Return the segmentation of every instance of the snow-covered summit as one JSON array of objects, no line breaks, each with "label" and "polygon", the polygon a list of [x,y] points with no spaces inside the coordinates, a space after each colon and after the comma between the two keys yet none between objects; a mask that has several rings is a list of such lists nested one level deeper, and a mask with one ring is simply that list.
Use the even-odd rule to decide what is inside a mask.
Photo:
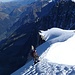
[{"label": "snow-covered summit", "polygon": [[[46,31],[41,31],[40,35],[44,35],[44,40],[45,38],[46,42],[38,47],[37,50],[37,51],[40,56],[40,62],[33,66],[32,67],[33,62],[31,61],[25,65],[17,71],[12,74],[13,75],[75,75],[75,63],[74,59],[75,55],[74,52],[75,54],[75,45],[74,47],[75,41],[75,34],[74,30],[65,30],[57,28],[53,28],[51,29],[50,29]],[[49,43],[54,39],[56,39],[53,43]]]},{"label": "snow-covered summit", "polygon": [[74,32],[75,30],[65,30],[58,28],[53,28],[49,29],[46,31],[42,31],[42,30],[38,33],[41,35],[42,39],[44,39],[46,41],[50,41],[52,43],[58,42],[62,42],[66,40],[72,36],[73,34],[74,36]]}]

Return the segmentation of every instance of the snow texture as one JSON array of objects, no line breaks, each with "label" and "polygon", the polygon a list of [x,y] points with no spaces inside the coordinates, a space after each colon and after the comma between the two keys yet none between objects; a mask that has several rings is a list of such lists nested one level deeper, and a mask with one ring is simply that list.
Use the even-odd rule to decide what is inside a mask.
[{"label": "snow texture", "polygon": [[33,66],[29,66],[31,67],[22,74],[23,75],[75,75],[75,66],[61,65],[63,64],[52,63],[45,59],[35,65]]},{"label": "snow texture", "polygon": [[72,2],[75,2],[75,0],[72,0]]}]

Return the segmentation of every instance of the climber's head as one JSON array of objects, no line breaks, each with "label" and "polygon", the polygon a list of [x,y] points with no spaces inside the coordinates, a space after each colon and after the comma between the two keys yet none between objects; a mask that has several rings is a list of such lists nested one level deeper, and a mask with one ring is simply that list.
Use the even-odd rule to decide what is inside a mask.
[{"label": "climber's head", "polygon": [[35,50],[33,44],[31,47],[31,50],[35,51],[33,50]]}]

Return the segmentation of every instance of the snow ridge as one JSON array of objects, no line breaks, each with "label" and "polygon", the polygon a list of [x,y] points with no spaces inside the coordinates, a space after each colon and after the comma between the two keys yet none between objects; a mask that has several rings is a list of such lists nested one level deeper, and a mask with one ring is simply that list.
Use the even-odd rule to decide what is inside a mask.
[{"label": "snow ridge", "polygon": [[65,30],[58,28],[52,28],[50,29],[49,29],[46,31],[41,30],[39,33],[41,36],[45,41],[49,41],[53,43],[60,42],[62,42],[66,40],[75,34],[74,32],[75,30]]}]

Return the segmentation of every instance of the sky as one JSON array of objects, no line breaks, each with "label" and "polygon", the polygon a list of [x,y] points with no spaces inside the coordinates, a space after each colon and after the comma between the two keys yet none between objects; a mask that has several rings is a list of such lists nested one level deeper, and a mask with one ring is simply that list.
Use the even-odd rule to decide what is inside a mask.
[{"label": "sky", "polygon": [[0,2],[7,2],[12,1],[14,0],[0,0]]}]

